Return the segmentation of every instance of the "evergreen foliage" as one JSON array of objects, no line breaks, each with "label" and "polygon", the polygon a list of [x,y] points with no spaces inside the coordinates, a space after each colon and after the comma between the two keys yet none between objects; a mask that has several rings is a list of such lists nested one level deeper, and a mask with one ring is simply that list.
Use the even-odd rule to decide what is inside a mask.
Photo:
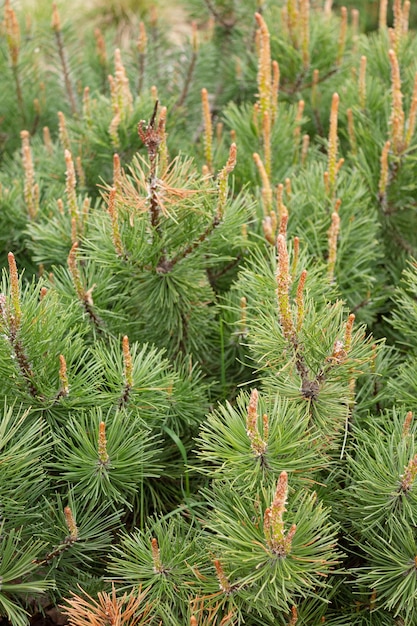
[{"label": "evergreen foliage", "polygon": [[287,0],[268,4],[247,0],[188,0],[189,40],[177,45],[156,9],[143,5],[141,15],[131,13],[128,2],[110,4],[101,20],[92,11],[86,24],[62,19],[57,5],[30,18],[6,0],[2,9],[0,71],[7,86],[0,95],[0,539],[0,614],[14,626],[25,626],[35,614],[59,605],[71,625],[264,626],[413,626],[417,621],[417,456],[414,413],[417,409],[416,201],[417,39],[411,28],[409,0],[379,1],[376,31],[365,35],[361,29],[369,16],[325,0]]}]

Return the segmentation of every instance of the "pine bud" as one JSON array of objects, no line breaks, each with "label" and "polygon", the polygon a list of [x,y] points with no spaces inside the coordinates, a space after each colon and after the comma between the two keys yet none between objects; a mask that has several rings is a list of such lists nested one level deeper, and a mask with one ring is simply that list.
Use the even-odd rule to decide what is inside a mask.
[{"label": "pine bud", "polygon": [[282,471],[279,477],[273,502],[265,511],[264,516],[264,533],[269,549],[277,556],[284,558],[291,552],[292,546],[292,542],[296,532],[296,526],[294,523],[285,534],[283,517],[286,510],[286,505],[288,493],[288,480],[287,471]]},{"label": "pine bud", "polygon": [[151,545],[153,565],[153,570],[155,574],[160,574],[164,572],[164,568],[162,564],[158,542],[156,538],[152,538],[151,541]]},{"label": "pine bud", "polygon": [[355,316],[353,313],[349,314],[348,319],[346,323],[345,330],[344,344],[346,353],[349,353],[351,348],[352,340],[352,335],[353,325],[355,320]]},{"label": "pine bud", "polygon": [[78,238],[78,226],[76,217],[72,217],[71,220],[71,242],[74,243]]},{"label": "pine bud", "polygon": [[353,48],[353,52],[356,53],[357,52],[359,35],[359,10],[357,9],[352,9],[351,13],[352,19],[352,32]]},{"label": "pine bud", "polygon": [[83,117],[89,125],[90,123],[91,125],[91,104],[90,89],[87,85],[84,89],[83,93],[82,106],[82,113]]},{"label": "pine bud", "polygon": [[277,239],[278,257],[278,264],[276,276],[277,282],[277,288],[278,304],[280,316],[280,323],[285,339],[292,339],[294,333],[294,329],[291,312],[289,296],[289,288],[291,279],[289,272],[289,260],[287,247],[285,237],[281,234],[279,234]]},{"label": "pine bud", "polygon": [[52,8],[52,15],[51,26],[54,31],[57,32],[61,31],[61,27],[60,18],[58,10],[56,3],[53,3]]},{"label": "pine bud", "polygon": [[333,2],[333,0],[325,0],[324,6],[323,10],[325,15],[330,16],[331,14]]},{"label": "pine bud", "polygon": [[232,143],[230,147],[228,160],[227,160],[226,164],[218,174],[218,186],[219,190],[218,195],[218,201],[216,214],[216,218],[219,222],[223,217],[224,211],[227,199],[228,181],[228,177],[230,173],[234,170],[236,164],[237,152],[237,148],[235,143]]},{"label": "pine bud", "polygon": [[262,126],[262,132],[264,152],[265,170],[268,177],[270,179],[271,171],[271,117],[269,111],[265,111],[263,115]]},{"label": "pine bud", "polygon": [[272,221],[271,216],[267,216],[263,219],[262,223],[263,231],[266,239],[271,245],[275,245],[275,233],[272,225]]},{"label": "pine bud", "polygon": [[390,49],[389,52],[389,56],[391,67],[392,100],[391,114],[390,118],[391,130],[391,139],[393,151],[397,155],[402,151],[403,147],[404,119],[404,114],[402,102],[401,81],[398,60],[394,50]]},{"label": "pine bud", "polygon": [[70,540],[73,542],[77,541],[78,537],[78,529],[72,512],[70,507],[69,506],[65,507],[64,512],[65,519],[68,529],[70,533]]},{"label": "pine bud", "polygon": [[44,286],[43,286],[40,291],[40,301],[42,302],[47,294],[48,293],[48,289]]},{"label": "pine bud", "polygon": [[406,126],[407,130],[405,140],[405,147],[409,146],[413,137],[415,129],[417,113],[417,72],[414,78],[414,82],[412,98],[409,114]]},{"label": "pine bud", "polygon": [[65,358],[62,354],[59,356],[60,366],[59,370],[60,390],[59,394],[61,398],[63,396],[68,396],[69,392],[69,386],[67,372],[67,367]]},{"label": "pine bud", "polygon": [[278,220],[281,225],[282,221],[282,220],[285,215],[288,216],[288,210],[286,206],[284,205],[283,198],[284,187],[282,183],[280,183],[277,187],[277,212]]},{"label": "pine bud", "polygon": [[111,139],[112,144],[115,149],[119,148],[120,142],[118,133],[118,129],[120,125],[121,121],[121,116],[120,111],[118,107],[115,107],[114,115],[110,123],[108,131]]},{"label": "pine bud", "polygon": [[139,54],[144,55],[146,54],[147,40],[147,36],[145,24],[142,20],[139,24],[139,35],[137,45],[137,47]]},{"label": "pine bud", "polygon": [[272,63],[272,76],[271,99],[271,120],[272,124],[274,124],[278,111],[279,86],[280,84],[280,70],[278,62],[274,60]]},{"label": "pine bud", "polygon": [[389,180],[389,168],[388,157],[391,145],[391,141],[387,141],[384,145],[384,147],[382,151],[380,160],[381,166],[379,185],[379,193],[381,200],[385,196]]},{"label": "pine bud", "polygon": [[409,19],[411,4],[410,0],[405,0],[403,7],[402,14],[402,33],[405,34],[408,32],[409,26]]},{"label": "pine bud", "polygon": [[277,231],[278,220],[277,215],[275,211],[271,210],[270,215],[269,215],[272,231],[274,235],[274,239],[272,243],[275,247],[276,241],[276,229]]},{"label": "pine bud", "polygon": [[301,35],[301,45],[303,64],[304,69],[308,69],[310,62],[310,53],[309,49],[310,43],[310,35],[309,31],[310,27],[310,0],[300,0],[300,13]]},{"label": "pine bud", "polygon": [[158,25],[158,16],[157,9],[155,5],[152,5],[150,8],[150,23],[153,29],[156,29]]},{"label": "pine bud", "polygon": [[379,11],[379,30],[383,30],[386,29],[387,25],[387,16],[388,0],[380,0]]},{"label": "pine bud", "polygon": [[14,255],[11,251],[8,254],[9,275],[10,283],[11,298],[12,308],[13,324],[15,333],[19,329],[21,320],[20,292],[18,272]]},{"label": "pine bud", "polygon": [[323,180],[326,193],[328,196],[330,193],[330,189],[329,176],[329,172],[327,171],[325,171],[323,175]]},{"label": "pine bud", "polygon": [[404,421],[403,426],[402,434],[403,438],[407,437],[410,433],[410,429],[413,418],[413,414],[412,411],[408,411],[406,415],[406,417]]},{"label": "pine bud", "polygon": [[366,73],[367,59],[366,55],[361,57],[358,85],[359,101],[359,106],[363,111],[366,107]]},{"label": "pine bud", "polygon": [[54,154],[53,153],[53,146],[51,138],[50,131],[48,126],[44,126],[46,127],[43,127],[43,140],[45,147],[50,155]]},{"label": "pine bud", "polygon": [[191,44],[192,50],[194,54],[197,54],[199,45],[198,38],[198,28],[197,23],[194,19],[191,24],[192,30]]},{"label": "pine bud", "polygon": [[116,47],[115,54],[115,89],[118,108],[123,119],[124,119],[132,112],[133,106],[133,97],[130,90],[129,83],[125,68],[122,61],[120,49]]},{"label": "pine bud", "polygon": [[10,0],[6,0],[5,5],[4,23],[6,34],[6,39],[9,51],[12,66],[17,67],[20,48],[20,42],[21,38],[20,33],[20,29],[16,14],[10,4]]},{"label": "pine bud", "polygon": [[216,140],[219,144],[220,143],[223,136],[224,125],[223,122],[218,122],[216,125]]},{"label": "pine bud", "polygon": [[330,118],[330,124],[328,146],[328,171],[330,192],[333,193],[336,184],[337,168],[337,155],[338,137],[337,133],[338,123],[338,115],[339,97],[337,93],[333,93]]},{"label": "pine bud", "polygon": [[288,493],[288,479],[287,472],[283,471],[280,475],[277,485],[274,499],[271,505],[271,532],[272,540],[278,545],[282,545],[284,538],[284,527],[283,516],[286,511],[285,505],[286,505]]},{"label": "pine bud", "polygon": [[296,328],[297,334],[301,330],[304,319],[305,310],[304,309],[304,291],[305,283],[307,275],[307,270],[304,269],[301,274],[297,288],[296,300],[297,310],[297,319]]},{"label": "pine bud", "polygon": [[288,218],[288,213],[283,213],[281,217],[279,229],[279,234],[283,235],[286,239],[287,232]]},{"label": "pine bud", "polygon": [[133,365],[130,350],[128,337],[125,335],[122,341],[123,358],[124,368],[124,376],[126,384],[129,388],[133,388]]},{"label": "pine bud", "polygon": [[230,593],[231,589],[230,583],[227,577],[219,560],[215,559],[213,562],[215,567],[217,577],[219,582],[219,586],[222,592],[226,594]]},{"label": "pine bud", "polygon": [[404,473],[401,477],[400,487],[403,492],[407,492],[410,491],[413,485],[415,478],[417,474],[417,453],[409,462],[405,469]]},{"label": "pine bud", "polygon": [[98,451],[99,463],[103,466],[108,466],[110,459],[107,450],[106,427],[105,423],[102,420],[99,425],[98,447]]},{"label": "pine bud", "polygon": [[336,62],[337,65],[340,65],[342,62],[345,50],[347,29],[348,12],[346,7],[342,5],[341,10],[341,14],[340,29],[338,45],[338,50]]},{"label": "pine bud", "polygon": [[121,167],[120,158],[119,156],[116,152],[113,156],[113,187],[117,190],[115,191],[119,190],[121,183]]},{"label": "pine bud", "polygon": [[139,39],[138,37],[137,47],[139,55],[139,77],[137,91],[139,94],[142,92],[145,74],[145,65],[147,45],[147,35],[144,22],[142,20],[139,25]]},{"label": "pine bud", "polygon": [[253,158],[259,172],[262,184],[262,191],[263,209],[264,215],[268,215],[270,213],[272,206],[272,190],[268,176],[266,170],[262,161],[258,153],[254,153]]},{"label": "pine bud", "polygon": [[306,133],[303,137],[302,141],[301,158],[301,165],[304,166],[307,158],[310,142],[310,136]]},{"label": "pine bud", "polygon": [[206,179],[211,178],[211,174],[209,169],[207,165],[203,163],[202,168],[202,176],[204,180],[208,180]]},{"label": "pine bud", "polygon": [[4,293],[0,293],[0,313],[3,320],[3,322],[7,323],[8,319],[8,311],[6,295]]},{"label": "pine bud", "polygon": [[299,254],[299,241],[300,243],[299,237],[295,236],[293,242],[293,258],[291,268],[291,276],[294,280],[297,269]]},{"label": "pine bud", "polygon": [[388,31],[390,46],[393,50],[394,50],[396,46],[395,39],[395,32],[393,28],[389,28]]},{"label": "pine bud", "polygon": [[212,123],[207,89],[203,88],[201,91],[202,107],[203,114],[204,134],[204,153],[206,164],[211,172],[213,168],[212,157]]},{"label": "pine bud", "polygon": [[91,204],[91,200],[89,197],[85,197],[83,201],[81,215],[81,234],[83,234],[85,225],[86,225],[88,218]]},{"label": "pine bud", "polygon": [[328,231],[328,277],[331,284],[334,280],[334,272],[336,263],[337,255],[337,242],[339,234],[340,228],[340,218],[337,212],[335,210],[332,214],[332,219],[330,228]]},{"label": "pine bud", "polygon": [[402,0],[394,0],[393,5],[393,13],[394,21],[393,19],[394,41],[394,50],[396,55],[398,55],[401,41],[403,33],[403,21],[402,4]]},{"label": "pine bud", "polygon": [[267,447],[267,442],[262,439],[258,429],[258,414],[257,410],[258,400],[258,391],[254,388],[251,393],[251,396],[248,408],[246,424],[246,431],[250,441],[251,448],[255,456],[261,456],[265,454]]},{"label": "pine bud", "polygon": [[297,112],[295,120],[294,139],[295,158],[297,157],[298,153],[300,139],[301,133],[301,128],[302,120],[305,104],[304,100],[300,100],[298,103]]},{"label": "pine bud", "polygon": [[343,363],[346,359],[347,355],[344,342],[340,340],[336,340],[333,345],[333,349],[331,357],[326,360],[335,364],[339,364]]},{"label": "pine bud", "polygon": [[263,438],[265,442],[268,442],[269,434],[269,421],[268,416],[267,414],[263,414],[262,418],[263,426]]},{"label": "pine bud", "polygon": [[109,216],[110,216],[112,232],[112,239],[113,243],[117,256],[121,258],[125,256],[121,239],[118,221],[118,214],[115,201],[116,199],[116,188],[112,187],[109,192],[108,209]]},{"label": "pine bud", "polygon": [[78,242],[75,241],[72,246],[67,261],[70,273],[74,287],[78,297],[81,301],[85,300],[86,293],[84,288],[82,284],[81,277],[79,271],[77,259]]},{"label": "pine bud", "polygon": [[76,193],[76,179],[74,166],[71,153],[69,150],[65,150],[66,174],[66,184],[65,189],[71,218],[77,220],[79,215]]},{"label": "pine bud", "polygon": [[298,614],[297,607],[295,606],[293,606],[291,610],[291,618],[288,624],[288,626],[296,626],[296,625],[298,621]]},{"label": "pine bud", "polygon": [[94,29],[94,34],[96,42],[96,50],[100,65],[105,68],[107,64],[107,57],[106,46],[104,38],[102,31],[98,28]]},{"label": "pine bud", "polygon": [[298,527],[294,524],[293,524],[288,531],[284,539],[283,544],[284,554],[287,555],[291,552],[292,548],[292,542],[296,532],[297,528]]},{"label": "pine bud", "polygon": [[261,14],[259,13],[255,13],[255,18],[260,31],[260,42],[258,62],[258,76],[257,74],[258,87],[259,105],[262,119],[266,111],[270,115],[271,111],[272,95],[271,57],[270,50],[270,36],[268,28]]},{"label": "pine bud", "polygon": [[67,133],[66,120],[64,115],[60,110],[57,115],[58,115],[58,134],[60,142],[64,150],[70,150],[70,142],[68,132]]},{"label": "pine bud", "polygon": [[75,167],[80,185],[81,187],[85,187],[85,175],[84,170],[82,164],[81,157],[77,155],[75,163]]},{"label": "pine bud", "polygon": [[158,134],[160,138],[159,151],[159,165],[162,177],[165,173],[168,166],[168,157],[166,125],[167,107],[163,106],[160,110],[158,126]]},{"label": "pine bud", "polygon": [[297,8],[298,3],[297,0],[287,0],[286,12],[287,18],[287,26],[289,35],[291,40],[294,47],[298,47],[297,36],[298,24],[298,20],[299,14]]}]

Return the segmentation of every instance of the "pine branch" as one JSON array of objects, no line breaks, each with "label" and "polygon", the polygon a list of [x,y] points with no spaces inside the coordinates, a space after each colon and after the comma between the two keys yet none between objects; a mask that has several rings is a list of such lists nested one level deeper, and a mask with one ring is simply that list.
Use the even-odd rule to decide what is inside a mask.
[{"label": "pine branch", "polygon": [[239,265],[243,257],[243,254],[238,254],[235,259],[232,260],[228,263],[222,268],[216,272],[212,272],[210,268],[207,269],[208,278],[211,286],[214,288],[216,281],[220,278]]},{"label": "pine branch", "polygon": [[77,106],[69,73],[68,65],[66,57],[64,45],[61,28],[60,18],[56,4],[53,4],[53,8],[52,27],[54,31],[59,55],[61,63],[66,90],[70,105],[72,114],[77,115]]},{"label": "pine branch", "polygon": [[157,167],[157,162],[158,150],[162,140],[161,133],[161,127],[156,125],[156,119],[159,101],[156,100],[151,118],[145,130],[144,127],[145,122],[141,121],[138,126],[138,133],[148,152],[150,166],[150,170],[148,179],[149,187],[149,205],[152,229],[160,235],[160,217],[161,209],[157,193],[158,186]]},{"label": "pine branch", "polygon": [[41,396],[34,382],[34,375],[24,349],[22,342],[17,336],[14,330],[10,327],[9,334],[9,340],[17,363],[21,374],[27,385],[30,394],[35,398],[40,398]]},{"label": "pine branch", "polygon": [[218,23],[225,28],[226,31],[229,32],[233,29],[236,24],[237,20],[236,19],[230,20],[225,20],[221,14],[217,10],[215,6],[211,0],[204,0],[205,3],[209,11]]},{"label": "pine branch", "polygon": [[194,252],[211,234],[219,225],[221,223],[219,217],[216,215],[208,226],[198,237],[198,238],[191,243],[181,252],[177,256],[170,260],[166,259],[160,262],[157,267],[157,271],[161,273],[166,273],[170,272],[177,263],[186,258]]},{"label": "pine branch", "polygon": [[175,103],[173,107],[174,111],[179,108],[183,106],[186,100],[191,85],[196,63],[198,57],[196,35],[196,26],[194,22],[193,29],[193,38],[192,53],[190,61],[185,78],[183,88],[179,97]]},{"label": "pine branch", "polygon": [[75,290],[78,298],[84,308],[85,312],[92,322],[99,333],[102,333],[104,329],[104,322],[101,318],[95,311],[92,298],[92,292],[95,285],[89,289],[85,289],[83,285],[79,270],[77,259],[78,242],[76,241],[73,245],[68,256],[67,263]]}]

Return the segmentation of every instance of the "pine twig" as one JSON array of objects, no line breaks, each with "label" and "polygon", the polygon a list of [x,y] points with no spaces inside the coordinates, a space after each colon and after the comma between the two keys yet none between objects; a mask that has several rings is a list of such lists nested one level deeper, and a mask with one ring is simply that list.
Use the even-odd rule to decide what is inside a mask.
[{"label": "pine twig", "polygon": [[182,250],[177,256],[170,260],[162,260],[157,267],[157,271],[161,273],[166,273],[170,272],[177,263],[187,257],[203,243],[220,223],[220,218],[216,215],[212,221],[202,233],[191,243]]},{"label": "pine twig", "polygon": [[150,214],[152,227],[158,232],[160,216],[160,209],[158,197],[156,191],[158,187],[157,170],[157,161],[158,149],[161,142],[161,135],[159,126],[156,125],[156,118],[158,109],[159,101],[156,99],[151,119],[145,131],[144,127],[145,121],[139,122],[138,129],[139,137],[147,148],[150,164],[150,171],[148,180],[149,184]]},{"label": "pine twig", "polygon": [[68,64],[66,58],[59,14],[56,4],[54,2],[53,7],[52,27],[54,31],[59,55],[61,63],[63,74],[66,91],[69,99],[72,114],[76,116],[77,108],[75,97],[70,78]]},{"label": "pine twig", "polygon": [[182,91],[178,99],[175,103],[173,107],[174,111],[183,106],[188,94],[190,88],[193,75],[197,59],[197,51],[193,49],[191,58],[186,75]]},{"label": "pine twig", "polygon": [[236,19],[228,21],[224,19],[222,15],[218,12],[212,1],[213,0],[204,0],[205,3],[209,11],[217,22],[224,27],[226,31],[231,31],[234,27],[236,23]]}]

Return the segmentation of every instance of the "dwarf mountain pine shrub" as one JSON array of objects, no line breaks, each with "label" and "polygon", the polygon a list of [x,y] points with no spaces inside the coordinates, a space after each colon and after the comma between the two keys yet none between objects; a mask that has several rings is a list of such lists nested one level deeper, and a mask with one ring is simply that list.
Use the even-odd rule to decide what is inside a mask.
[{"label": "dwarf mountain pine shrub", "polygon": [[334,9],[330,1],[289,0],[268,4],[246,0],[190,0],[186,7],[192,21],[189,40],[177,45],[155,9],[108,23],[77,15],[68,20],[57,5],[33,18],[5,0],[2,19],[0,69],[5,85],[0,97],[0,258],[3,269],[0,296],[0,614],[14,626],[25,626],[34,614],[59,605],[71,625],[281,626],[412,626],[417,622],[416,379],[416,201],[417,39],[409,23],[410,1],[380,1],[377,32],[362,34],[366,16],[348,6]]}]

